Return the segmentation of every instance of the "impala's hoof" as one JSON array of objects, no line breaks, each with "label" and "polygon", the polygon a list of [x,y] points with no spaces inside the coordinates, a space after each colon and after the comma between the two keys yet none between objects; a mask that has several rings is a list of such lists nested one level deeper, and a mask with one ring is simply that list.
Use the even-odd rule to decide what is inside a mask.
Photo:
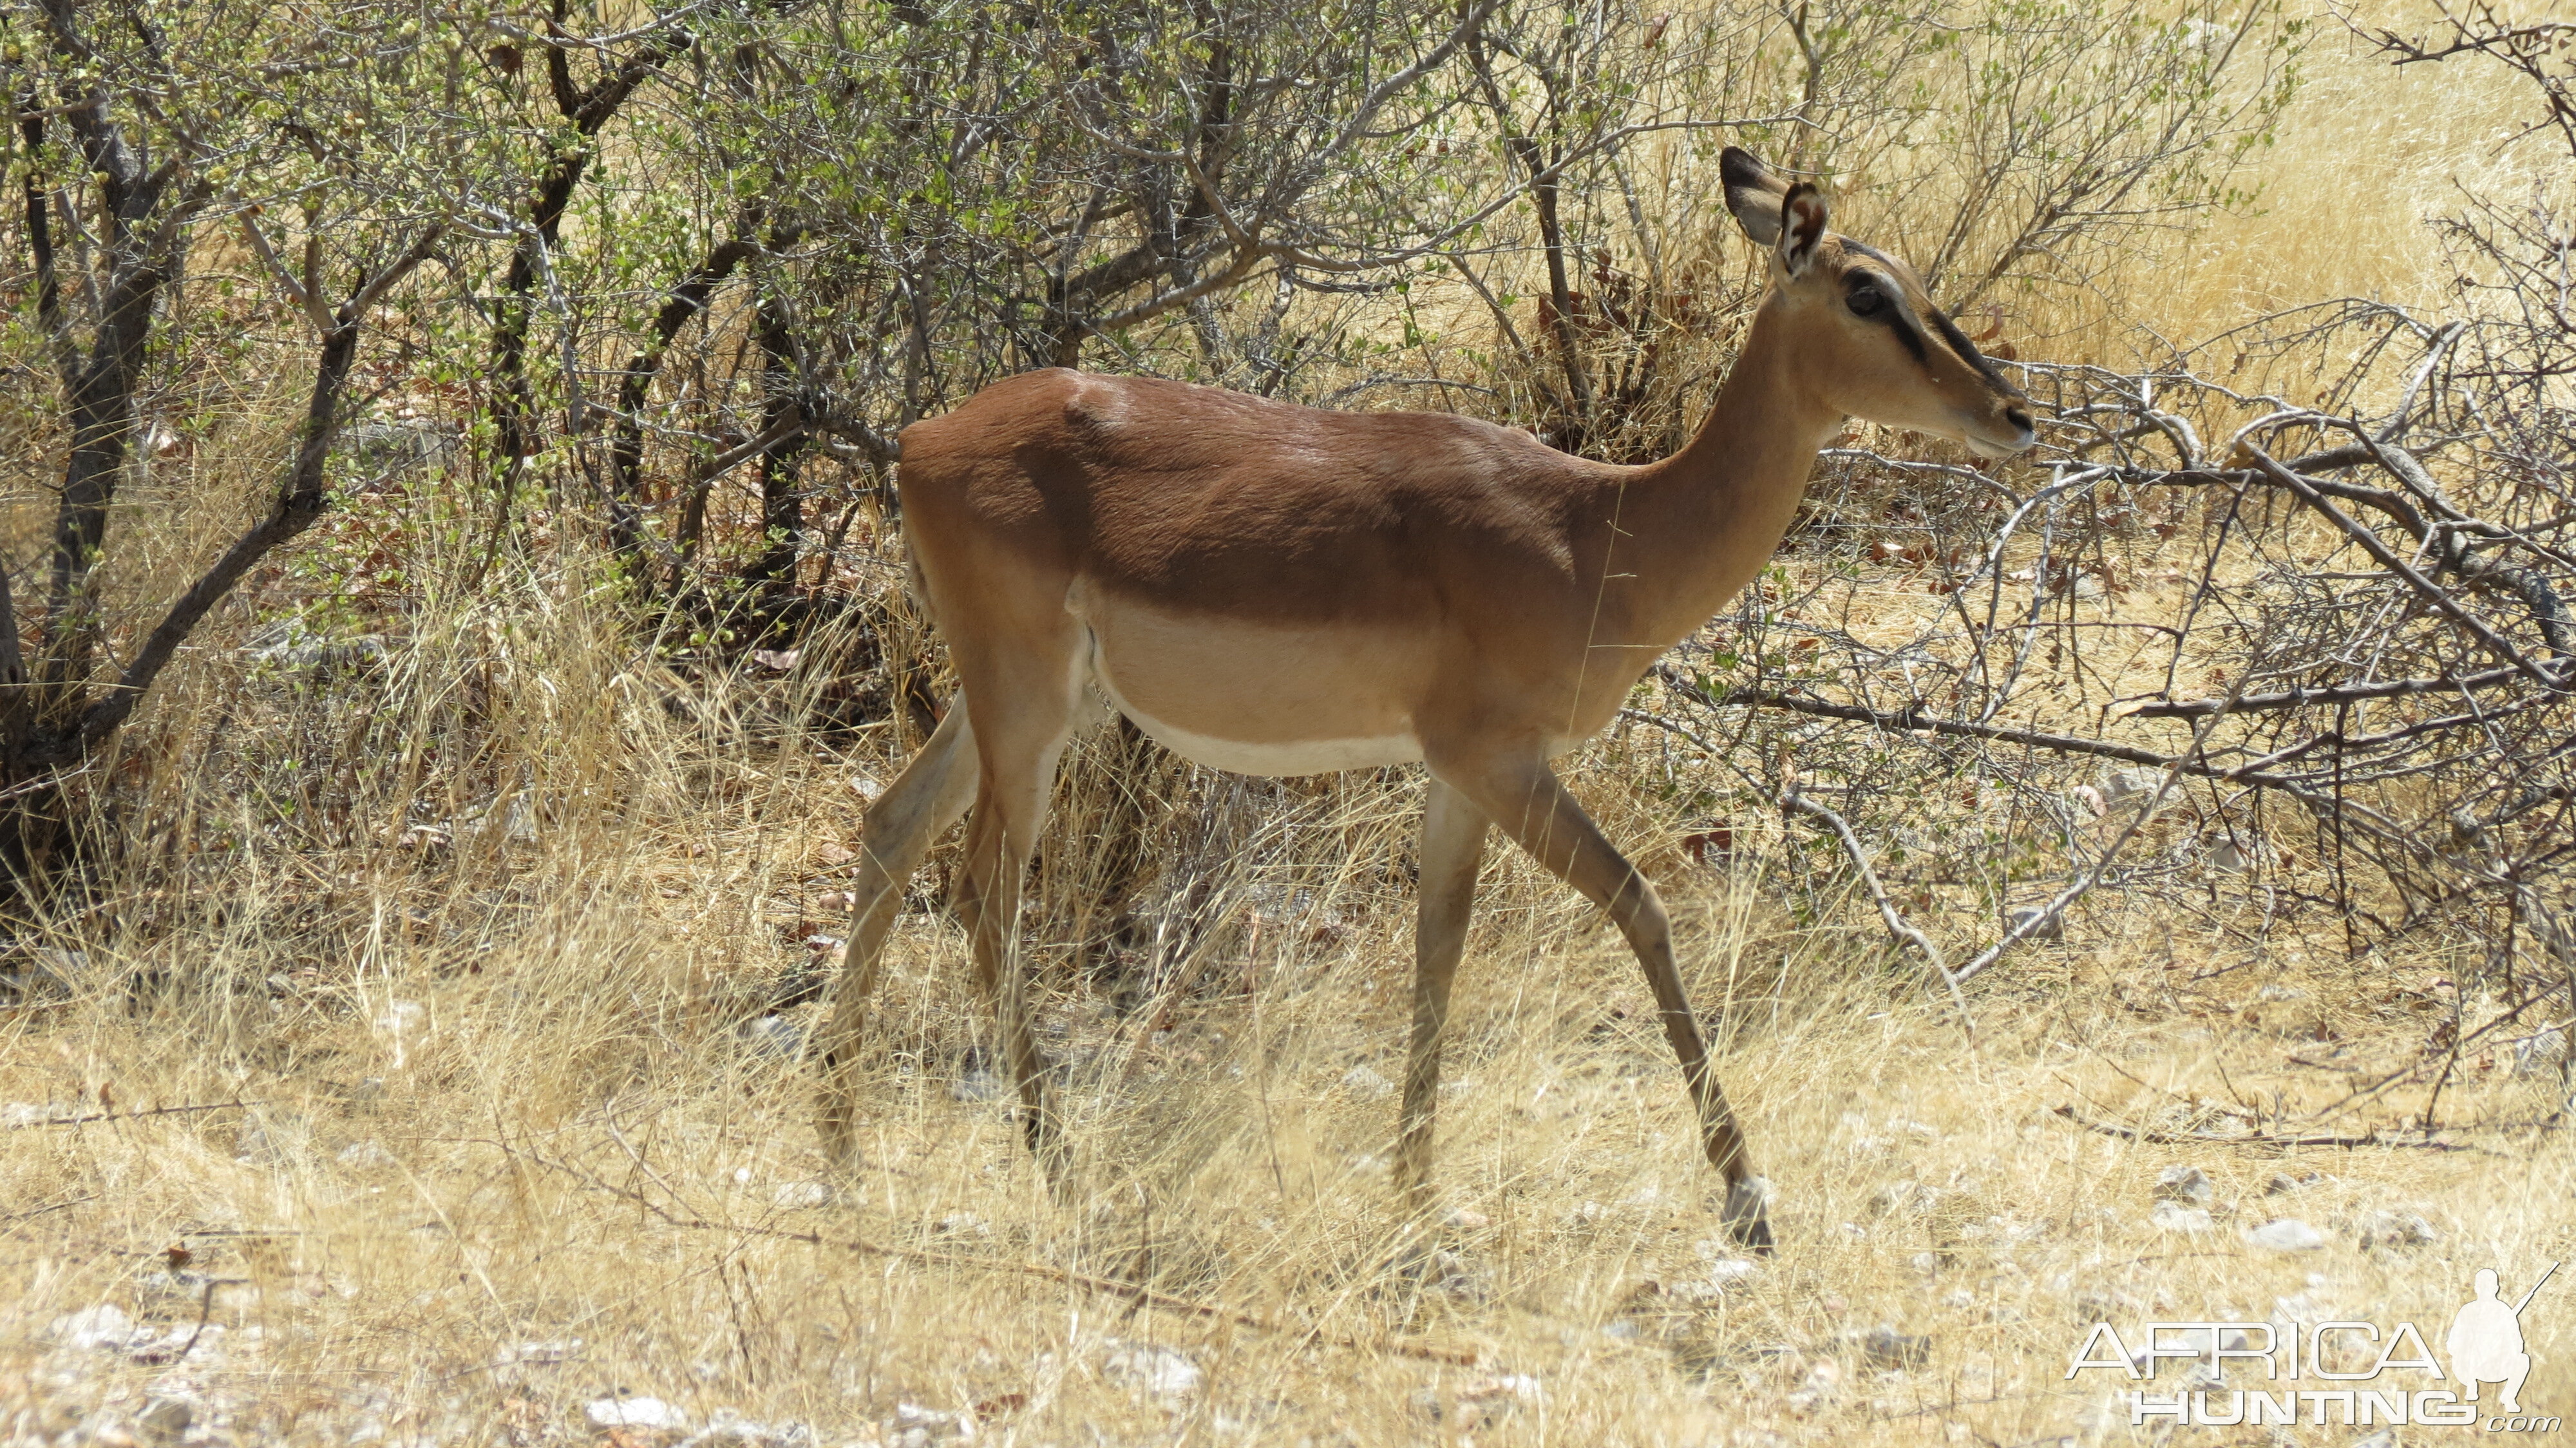
[{"label": "impala's hoof", "polygon": [[1768,1256],[1774,1249],[1774,1239],[1766,1217],[1773,1190],[1763,1177],[1751,1176],[1730,1183],[1722,1215],[1724,1226],[1733,1240],[1759,1254]]}]

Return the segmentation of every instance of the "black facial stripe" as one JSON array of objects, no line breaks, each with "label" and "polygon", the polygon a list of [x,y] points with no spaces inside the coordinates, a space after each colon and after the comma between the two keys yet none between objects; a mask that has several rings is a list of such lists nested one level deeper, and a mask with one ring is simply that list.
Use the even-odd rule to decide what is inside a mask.
[{"label": "black facial stripe", "polygon": [[1994,365],[1955,325],[1946,315],[1935,308],[1931,314],[1934,323],[1949,346],[1991,383],[2008,391],[2010,387]]},{"label": "black facial stripe", "polygon": [[[1924,340],[1907,317],[1908,308],[1902,300],[1903,294],[1891,280],[1868,272],[1856,271],[1849,274],[1850,290],[1875,289],[1886,299],[1880,310],[1871,318],[1890,327],[1918,364],[1928,364],[1928,353]],[[1846,240],[1846,247],[1855,245]]]}]

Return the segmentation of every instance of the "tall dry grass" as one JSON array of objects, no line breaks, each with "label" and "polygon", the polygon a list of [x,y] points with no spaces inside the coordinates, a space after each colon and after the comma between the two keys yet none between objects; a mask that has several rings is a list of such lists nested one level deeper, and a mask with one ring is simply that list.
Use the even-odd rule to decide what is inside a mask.
[{"label": "tall dry grass", "polygon": [[[895,612],[778,661],[716,668],[634,636],[603,575],[571,548],[532,555],[481,586],[434,489],[357,501],[322,556],[398,536],[429,601],[376,655],[273,630],[293,610],[327,635],[338,575],[281,574],[231,613],[124,745],[101,821],[127,842],[85,909],[19,940],[0,1052],[0,1438],[12,1443],[666,1441],[679,1432],[596,1425],[592,1405],[649,1396],[748,1442],[1639,1444],[2126,1441],[2099,1379],[2064,1380],[2084,1323],[2163,1316],[2414,1318],[2435,1335],[2481,1265],[2519,1285],[2576,1246],[2553,1074],[2491,1051],[2445,1089],[2339,1100],[2419,1049],[2438,1018],[2490,1008],[2438,939],[2411,957],[2348,958],[2329,923],[2214,885],[2197,917],[2114,895],[1980,986],[1972,1035],[1860,908],[1793,913],[1776,881],[1828,867],[1768,814],[1739,814],[1722,868],[1683,852],[1700,765],[1651,732],[1621,732],[1573,760],[1570,782],[1666,889],[1724,1073],[1781,1195],[1782,1254],[1747,1268],[1724,1242],[1683,1099],[1632,963],[1594,914],[1516,857],[1488,864],[1442,1104],[1439,1223],[1402,1221],[1385,1182],[1407,990],[1414,779],[1405,770],[1285,783],[1223,778],[1098,737],[1076,751],[1031,888],[1029,953],[1078,1151],[1063,1193],[1038,1180],[995,1082],[934,857],[896,931],[868,1068],[859,1173],[829,1178],[810,1132],[806,1029],[863,801],[919,740],[902,709],[848,709],[846,664],[917,624]],[[2487,149],[2519,98],[2456,72],[2393,73],[2329,26],[2264,169],[2264,200],[2134,257],[2117,288],[2020,323],[2034,344],[2117,363],[2287,303],[2350,292],[2439,307],[2448,278],[2426,226],[2466,186],[2530,185],[2532,162]],[[2273,1149],[2224,1142],[2243,1122],[2321,1120],[2362,1131],[2438,1110],[2451,1148]],[[2526,1319],[2543,1409],[2576,1407],[2567,1312],[2547,1295]],[[2155,1226],[2152,1185],[2175,1164],[2213,1179],[2208,1231]],[[2235,1230],[2280,1215],[2311,1222],[2325,1246],[2270,1254]],[[192,556],[218,528],[212,505],[168,517],[163,557]],[[890,584],[895,544],[872,537],[849,566]],[[2218,1138],[2170,1145],[2087,1130],[2097,1123]],[[2345,1443],[2365,1431],[2303,1428],[2273,1441]]]}]

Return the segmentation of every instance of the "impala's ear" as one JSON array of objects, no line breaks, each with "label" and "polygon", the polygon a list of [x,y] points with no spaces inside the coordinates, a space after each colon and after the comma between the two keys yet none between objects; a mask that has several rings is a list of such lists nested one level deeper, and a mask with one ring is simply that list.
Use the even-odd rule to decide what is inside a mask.
[{"label": "impala's ear", "polygon": [[1758,245],[1773,246],[1780,233],[1780,203],[1789,185],[1769,170],[1757,157],[1742,148],[1729,146],[1721,154],[1720,170],[1726,204],[1747,236]]},{"label": "impala's ear", "polygon": [[1793,279],[1800,277],[1814,260],[1826,233],[1828,209],[1822,194],[1810,183],[1800,182],[1790,187],[1780,203],[1782,223],[1776,245],[1776,253],[1787,275]]}]

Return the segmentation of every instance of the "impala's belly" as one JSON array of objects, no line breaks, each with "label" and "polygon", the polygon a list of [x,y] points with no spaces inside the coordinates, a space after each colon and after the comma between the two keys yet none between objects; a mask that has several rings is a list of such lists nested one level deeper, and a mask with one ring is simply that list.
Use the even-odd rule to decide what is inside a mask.
[{"label": "impala's belly", "polygon": [[1338,625],[1276,626],[1235,619],[1192,617],[1078,590],[1066,606],[1088,626],[1091,675],[1110,702],[1155,740],[1192,761],[1239,774],[1290,776],[1411,762],[1423,757],[1413,726],[1413,701],[1431,666],[1425,641],[1396,629]]}]

